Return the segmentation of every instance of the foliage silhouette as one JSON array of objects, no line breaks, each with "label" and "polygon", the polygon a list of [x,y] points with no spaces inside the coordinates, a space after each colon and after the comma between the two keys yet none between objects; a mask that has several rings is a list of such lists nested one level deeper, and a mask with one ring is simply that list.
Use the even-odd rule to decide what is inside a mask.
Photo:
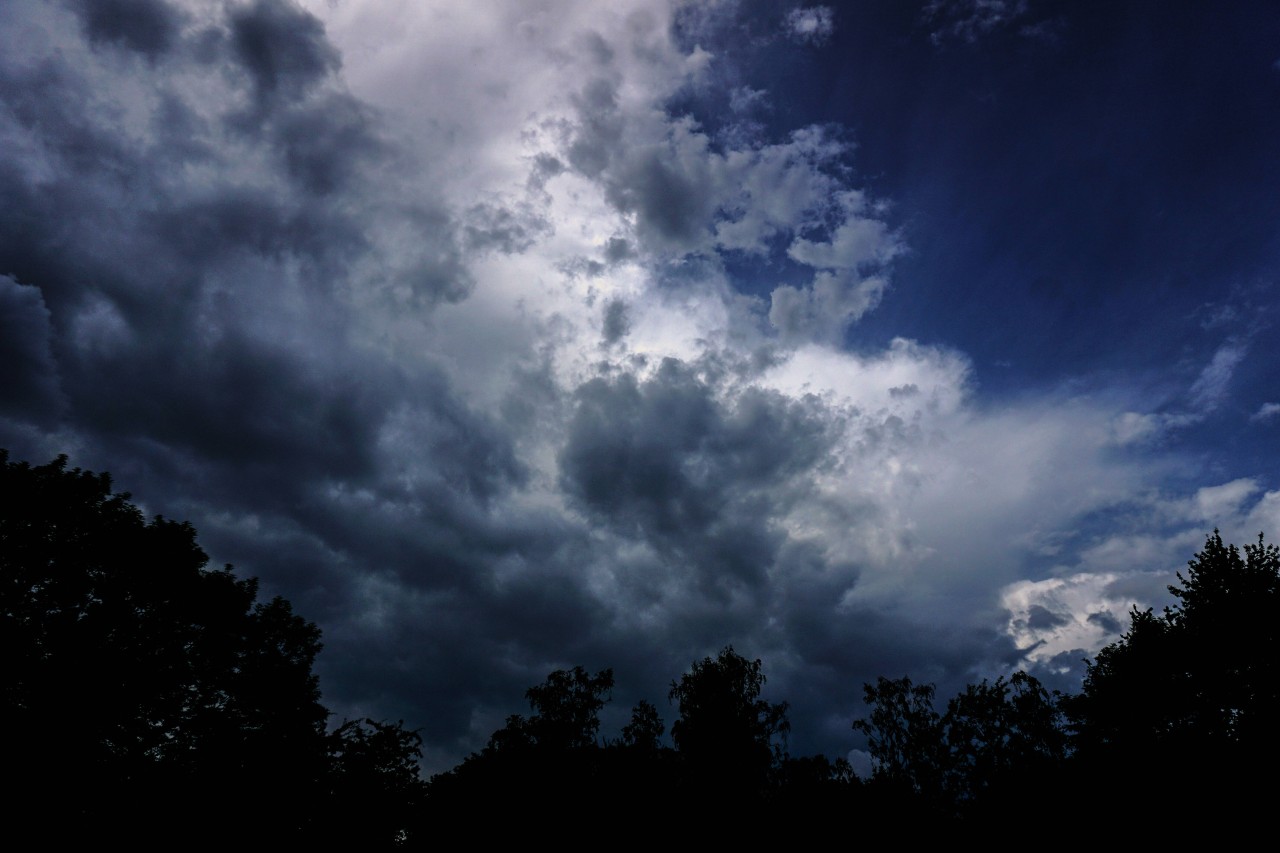
[{"label": "foliage silhouette", "polygon": [[934,709],[935,686],[915,684],[907,677],[893,680],[880,677],[875,685],[864,685],[865,700],[871,709],[869,717],[855,721],[852,728],[867,735],[868,748],[875,762],[873,777],[877,795],[887,807],[931,815],[935,821],[1010,811],[1011,804],[1021,801],[1028,786],[1039,786],[1066,761],[1068,737],[1056,695],[1050,694],[1033,676],[1019,671],[1011,677],[967,685],[965,691],[949,701],[944,715]]},{"label": "foliage silhouette", "polygon": [[1280,550],[1262,539],[1240,550],[1224,543],[1216,529],[1169,590],[1178,601],[1158,616],[1151,610],[1132,610],[1129,630],[1116,642],[1101,650],[1088,667],[1081,693],[1065,700],[1083,773],[1092,778],[1105,778],[1119,772],[1156,796],[1186,796],[1189,792],[1222,814],[1245,819],[1258,813],[1260,789],[1251,781],[1260,775],[1270,776],[1280,752],[1280,645],[1278,639],[1280,596]]},{"label": "foliage silhouette", "polygon": [[660,748],[662,736],[665,732],[665,724],[654,706],[646,700],[640,700],[633,709],[630,721],[623,728],[621,734],[621,745],[640,750],[652,751]]},{"label": "foliage silhouette", "polygon": [[941,721],[946,743],[945,791],[949,803],[959,813],[970,817],[1021,814],[1032,795],[1041,797],[1068,758],[1068,734],[1059,704],[1061,696],[1048,692],[1035,677],[1020,671],[1009,677],[968,685],[964,692],[951,699]]},{"label": "foliage silhouette", "polygon": [[0,640],[9,663],[0,703],[0,722],[11,737],[6,766],[15,793],[11,812],[38,829],[45,820],[63,838],[171,838],[174,831],[210,841],[244,836],[280,840],[304,836],[318,809],[328,805],[329,738],[313,662],[321,647],[318,627],[295,614],[282,597],[258,602],[256,579],[236,579],[230,567],[212,571],[190,525],[156,517],[147,521],[125,493],[113,493],[110,475],[68,469],[65,455],[41,467],[12,462],[0,449]]},{"label": "foliage silhouette", "polygon": [[875,685],[864,685],[864,700],[871,709],[869,717],[855,721],[851,728],[867,735],[868,749],[875,763],[874,776],[881,785],[898,788],[932,801],[941,797],[947,772],[947,749],[942,721],[933,704],[935,689],[932,684],[913,684],[910,678],[890,679],[880,676]]},{"label": "foliage silhouette", "polygon": [[552,672],[542,684],[527,689],[525,696],[534,712],[531,716],[511,715],[503,728],[493,733],[484,749],[469,756],[460,766],[431,778],[426,801],[427,821],[457,821],[463,814],[476,821],[496,809],[512,819],[539,819],[551,810],[600,806],[609,789],[603,782],[607,769],[598,739],[599,712],[607,701],[613,686],[612,670],[604,669],[591,676],[582,666]]},{"label": "foliage silhouette", "polygon": [[732,799],[763,792],[768,783],[770,770],[783,758],[784,749],[774,740],[790,732],[786,703],[770,703],[760,698],[765,679],[760,659],[748,660],[728,645],[714,660],[709,657],[693,664],[691,670],[671,685],[669,699],[678,703],[680,717],[672,726],[673,741],[685,762],[691,782]]},{"label": "foliage silhouette", "polygon": [[402,720],[394,724],[365,719],[344,722],[327,736],[329,805],[317,819],[311,834],[315,841],[331,846],[343,846],[366,850],[392,849],[412,835],[427,787],[419,776],[417,760],[421,757],[422,740],[418,732],[405,729]]}]

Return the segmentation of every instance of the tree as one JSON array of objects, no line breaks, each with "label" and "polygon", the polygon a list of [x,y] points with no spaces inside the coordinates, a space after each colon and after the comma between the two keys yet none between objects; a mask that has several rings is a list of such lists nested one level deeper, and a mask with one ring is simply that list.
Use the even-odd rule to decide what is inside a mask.
[{"label": "tree", "polygon": [[613,686],[613,669],[605,669],[592,676],[581,666],[576,666],[571,670],[559,670],[550,674],[545,682],[528,690],[525,695],[536,714],[528,721],[530,732],[536,742],[545,747],[560,749],[584,748],[596,745],[599,723],[598,714],[608,700]]},{"label": "tree", "polygon": [[867,736],[869,752],[875,762],[874,778],[880,783],[931,799],[941,797],[948,766],[945,733],[940,717],[933,707],[935,688],[933,684],[913,684],[910,678],[890,679],[880,676],[876,685],[864,684],[864,700],[871,709],[869,717],[855,721],[851,727]]},{"label": "tree", "polygon": [[312,665],[321,646],[317,626],[294,614],[284,598],[257,601],[257,580],[236,578],[230,566],[213,571],[190,525],[156,517],[147,521],[125,493],[113,493],[110,476],[68,468],[65,455],[41,467],[11,462],[0,449],[0,639],[8,664],[0,702],[0,721],[7,736],[6,777],[19,798],[11,812],[33,822],[46,819],[61,834],[82,832],[96,837],[162,835],[178,825],[187,836],[230,837],[252,825],[255,837],[288,837],[300,832],[312,812],[326,769],[326,719]]},{"label": "tree", "polygon": [[657,750],[660,746],[660,740],[665,731],[665,724],[655,707],[646,700],[641,700],[633,708],[630,722],[623,727],[621,734],[621,745],[635,749],[650,751]]},{"label": "tree", "polygon": [[1050,694],[1037,679],[1020,670],[1009,677],[968,685],[964,692],[950,700],[941,722],[946,742],[946,787],[949,798],[961,807],[983,806],[1006,805],[1029,789],[1038,789],[1045,778],[1059,768],[1066,758],[1068,736],[1056,694]]},{"label": "tree", "polygon": [[538,747],[544,752],[587,748],[595,745],[599,726],[598,714],[608,700],[613,684],[612,669],[605,669],[592,676],[580,665],[570,670],[557,670],[549,674],[545,682],[526,690],[526,698],[535,713],[529,717],[514,715],[508,717],[505,727],[492,735],[487,749],[491,751]]},{"label": "tree", "polygon": [[419,776],[417,760],[421,757],[422,739],[416,731],[405,729],[403,720],[393,724],[365,719],[346,721],[328,734],[329,771],[327,775],[329,806],[315,823],[309,839],[333,847],[367,850],[391,849],[407,838],[415,827],[427,788]]},{"label": "tree", "polygon": [[892,680],[881,677],[875,685],[864,685],[865,700],[872,709],[868,718],[855,721],[852,728],[867,734],[869,751],[875,762],[873,781],[887,807],[930,814],[936,819],[1018,812],[1010,806],[1023,804],[1027,790],[1042,789],[1047,777],[1065,761],[1067,737],[1055,695],[1050,693],[1031,675],[1019,671],[1010,677],[972,684],[948,702],[946,712],[940,715],[934,708],[935,687],[930,684],[913,684],[908,677]]},{"label": "tree", "polygon": [[1274,786],[1269,783],[1280,755],[1280,647],[1276,614],[1280,599],[1280,551],[1261,537],[1241,550],[1224,543],[1216,529],[1169,589],[1176,602],[1161,613],[1133,608],[1129,630],[1089,662],[1081,693],[1064,701],[1073,734],[1073,784],[1077,789],[1115,790],[1119,779],[1126,796],[1137,794],[1149,803],[1179,803],[1177,823],[1182,830],[1212,827],[1217,836],[1263,829],[1271,813]]},{"label": "tree", "polygon": [[1139,762],[1152,768],[1155,776],[1184,778],[1191,773],[1217,776],[1277,758],[1278,735],[1275,721],[1280,718],[1280,647],[1276,614],[1280,601],[1280,548],[1265,543],[1261,533],[1256,544],[1245,545],[1243,557],[1235,545],[1225,545],[1216,529],[1170,589],[1177,602],[1157,616],[1152,610],[1132,610],[1129,630],[1117,641],[1101,650],[1088,667],[1081,694],[1067,701],[1077,746],[1086,758],[1101,762]]},{"label": "tree", "polygon": [[697,785],[709,784],[728,797],[762,791],[767,783],[769,771],[784,756],[783,747],[774,741],[790,732],[786,703],[770,703],[760,698],[765,679],[760,659],[749,661],[728,646],[714,660],[708,657],[692,665],[692,669],[671,685],[669,699],[678,703],[680,717],[672,726],[673,741],[688,765],[690,774]]}]

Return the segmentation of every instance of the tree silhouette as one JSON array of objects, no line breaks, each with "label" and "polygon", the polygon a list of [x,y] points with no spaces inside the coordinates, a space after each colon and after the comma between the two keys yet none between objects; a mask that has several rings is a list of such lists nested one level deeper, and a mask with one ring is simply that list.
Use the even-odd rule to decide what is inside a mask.
[{"label": "tree silhouette", "polygon": [[[113,493],[110,475],[68,469],[65,455],[41,466],[10,462],[0,449],[0,647],[5,649],[6,671],[0,694],[0,725],[8,738],[5,767],[14,819],[64,839],[200,839],[202,843],[250,837],[263,841],[297,839],[334,799],[326,794],[331,745],[313,663],[321,647],[318,627],[295,614],[282,597],[259,602],[257,580],[236,578],[230,567],[212,570],[191,525],[158,517],[147,521],[125,493]],[[379,757],[401,771],[415,744],[402,741]],[[340,759],[360,743],[351,730],[339,730]],[[379,728],[374,735],[397,737]]]},{"label": "tree silhouette", "polygon": [[1041,790],[1066,759],[1068,737],[1056,695],[1050,694],[1033,676],[1019,671],[1010,677],[968,685],[964,692],[949,700],[945,714],[934,710],[935,687],[930,684],[913,684],[908,677],[893,680],[880,677],[875,685],[864,685],[865,700],[871,709],[868,718],[854,721],[853,728],[866,734],[875,766],[872,782],[883,807],[940,821],[964,817],[1014,813],[1013,804],[1022,805],[1028,790]]},{"label": "tree silhouette", "polygon": [[525,695],[534,713],[529,716],[510,715],[503,728],[493,733],[484,749],[467,757],[460,766],[432,777],[428,790],[426,816],[429,821],[458,820],[462,814],[474,819],[497,810],[510,820],[539,819],[552,812],[568,808],[583,809],[602,804],[612,791],[603,779],[602,750],[597,742],[599,715],[613,687],[612,669],[601,670],[593,676],[579,665],[569,670],[554,670],[542,684],[529,688]]},{"label": "tree silhouette", "polygon": [[1280,648],[1276,607],[1280,606],[1280,549],[1259,539],[1242,550],[1224,543],[1216,529],[1169,590],[1178,601],[1158,616],[1151,610],[1132,610],[1129,630],[1117,641],[1101,650],[1089,665],[1080,695],[1065,699],[1083,772],[1097,779],[1120,771],[1144,789],[1171,796],[1192,791],[1205,803],[1216,803],[1222,813],[1240,816],[1258,791],[1251,781],[1256,774],[1271,775],[1280,750]]},{"label": "tree silhouette", "polygon": [[760,659],[750,661],[727,646],[714,660],[708,657],[697,663],[671,687],[669,698],[678,703],[680,717],[672,726],[672,737],[679,752],[686,762],[691,783],[730,798],[760,794],[767,784],[770,770],[783,757],[783,748],[774,740],[790,731],[786,703],[769,703],[759,697],[765,680]]},{"label": "tree silhouette", "polygon": [[890,679],[880,676],[876,685],[864,684],[864,700],[871,709],[869,718],[856,720],[851,727],[867,736],[869,751],[875,763],[874,777],[881,785],[899,789],[932,801],[941,798],[948,769],[948,754],[942,722],[933,705],[935,687],[931,684],[913,684],[910,678]]},{"label": "tree silhouette", "polygon": [[1052,775],[1059,772],[1068,754],[1068,734],[1056,694],[1049,693],[1035,677],[1020,671],[1009,677],[968,685],[964,692],[950,700],[941,721],[946,744],[945,790],[950,802],[962,813],[970,815],[1018,814],[1033,791],[1040,796]]},{"label": "tree silhouette", "polygon": [[633,708],[630,722],[623,727],[621,734],[621,745],[631,748],[649,751],[656,750],[660,747],[660,740],[665,731],[665,724],[654,705],[645,700],[641,700]]},{"label": "tree silhouette", "polygon": [[417,732],[404,729],[403,720],[394,724],[365,719],[344,722],[327,736],[329,758],[328,785],[328,806],[318,818],[310,834],[311,839],[324,845],[369,850],[392,849],[408,838],[417,827],[426,787],[419,776],[417,760],[421,755],[421,737]]}]

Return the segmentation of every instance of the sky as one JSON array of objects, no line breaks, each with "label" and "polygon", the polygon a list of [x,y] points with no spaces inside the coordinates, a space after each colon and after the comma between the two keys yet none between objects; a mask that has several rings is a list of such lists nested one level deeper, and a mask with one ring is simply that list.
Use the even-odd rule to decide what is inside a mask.
[{"label": "sky", "polygon": [[317,674],[334,719],[370,716],[421,730],[427,774],[451,768],[525,705],[523,692],[559,667],[613,668],[616,684],[601,732],[614,737],[635,701],[649,699],[671,724],[670,682],[725,645],[764,663],[767,699],[790,702],[792,754],[861,755],[862,685],[882,675],[935,683],[942,699],[972,682],[1025,669],[1056,689],[1077,689],[1087,659],[1126,628],[1129,608],[1170,604],[1166,587],[1215,527],[1236,544],[1280,536],[1280,350],[1274,347],[1280,240],[1280,19],[1273,5],[944,0],[809,4],[640,0],[467,3],[414,0],[5,0],[0,10],[0,437],[11,458],[108,471],[147,513],[191,521],[214,566],[229,562],[324,630]]}]

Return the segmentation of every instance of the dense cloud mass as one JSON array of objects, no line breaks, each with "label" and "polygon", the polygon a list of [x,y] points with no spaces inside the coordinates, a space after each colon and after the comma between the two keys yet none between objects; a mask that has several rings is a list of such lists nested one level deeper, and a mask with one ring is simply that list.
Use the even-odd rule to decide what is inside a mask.
[{"label": "dense cloud mass", "polygon": [[[422,727],[429,771],[452,766],[520,706],[523,690],[559,666],[614,667],[619,708],[645,697],[662,706],[672,677],[728,644],[765,662],[771,694],[792,701],[792,749],[841,755],[860,744],[850,727],[864,680],[905,674],[948,687],[1022,666],[1070,689],[1085,657],[1118,635],[1130,606],[1160,604],[1171,573],[1216,525],[1234,540],[1280,529],[1280,487],[1272,461],[1244,471],[1187,438],[1230,415],[1242,430],[1275,432],[1275,400],[1242,395],[1242,376],[1257,374],[1266,310],[1252,324],[1200,325],[1207,344],[1155,379],[1117,363],[1031,375],[1016,393],[987,393],[988,377],[943,323],[962,311],[939,304],[934,332],[862,331],[888,299],[917,300],[909,273],[936,244],[920,192],[896,198],[857,142],[878,116],[844,125],[780,90],[776,67],[819,76],[846,23],[843,7],[664,2],[514,4],[10,0],[0,12],[0,409],[0,446],[36,463],[66,452],[74,465],[110,473],[146,510],[192,521],[209,553],[284,596],[325,631],[319,669],[329,708]],[[903,26],[923,53],[1051,18],[1026,4],[929,3]],[[1269,293],[1262,284],[1201,302],[1261,305]]]}]

